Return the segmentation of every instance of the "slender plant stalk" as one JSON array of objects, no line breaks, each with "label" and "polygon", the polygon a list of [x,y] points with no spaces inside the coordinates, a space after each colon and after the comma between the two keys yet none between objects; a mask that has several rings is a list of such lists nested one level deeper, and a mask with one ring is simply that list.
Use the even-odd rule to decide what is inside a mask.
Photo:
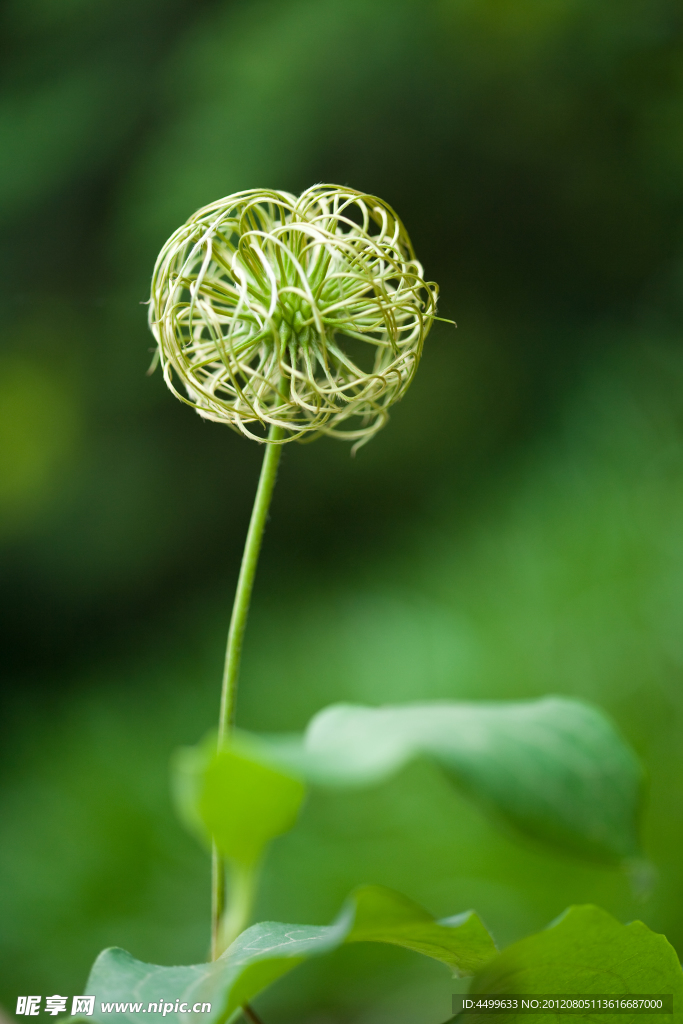
[{"label": "slender plant stalk", "polygon": [[[245,629],[256,570],[282,448],[281,444],[269,443],[266,447],[259,481],[244,549],[229,630],[225,658],[219,719],[219,746],[223,744],[228,733],[234,724],[238,678]],[[282,428],[271,426],[268,437],[271,442],[280,440],[283,436]]]},{"label": "slender plant stalk", "polygon": [[[275,443],[268,443],[266,448],[243,554],[229,629],[223,676],[219,722],[218,745],[222,746],[234,725],[238,679],[244,634],[263,535],[276,478],[282,445]],[[225,863],[214,846],[212,858],[212,959],[216,959],[224,949],[221,923],[226,911],[225,876]],[[245,905],[244,894],[236,893],[241,906],[228,909],[227,917],[238,915],[246,923],[251,905]],[[279,427],[271,426],[268,437],[269,442],[276,442],[282,438],[284,432]]]},{"label": "slender plant stalk", "polygon": [[217,850],[215,843],[212,843],[211,924],[211,959],[216,960],[221,953],[220,942],[220,927],[225,905],[225,865]]},{"label": "slender plant stalk", "polygon": [[226,873],[229,881],[229,901],[224,909],[219,923],[216,954],[220,955],[237,937],[248,926],[257,889],[260,865],[251,865],[247,866],[231,863]]}]

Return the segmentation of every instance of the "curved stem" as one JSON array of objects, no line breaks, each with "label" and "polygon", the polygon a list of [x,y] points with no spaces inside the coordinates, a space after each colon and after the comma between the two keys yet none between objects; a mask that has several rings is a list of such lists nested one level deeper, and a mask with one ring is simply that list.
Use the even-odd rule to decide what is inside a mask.
[{"label": "curved stem", "polygon": [[[219,718],[218,747],[222,746],[234,724],[238,678],[245,629],[263,535],[276,478],[282,445],[275,443],[283,437],[282,429],[273,425],[270,429],[258,485],[243,554],[229,628],[223,675]],[[251,896],[245,901],[245,892],[234,892],[235,899],[241,906],[226,909],[226,865],[214,845],[212,859],[212,959],[216,959],[225,948],[222,923],[226,917],[231,920],[237,913],[245,926],[249,915]]]},{"label": "curved stem", "polygon": [[[266,449],[246,540],[234,602],[228,636],[224,668],[219,719],[219,747],[223,743],[226,736],[234,724],[238,678],[245,628],[262,539],[278,468],[282,445],[268,442]],[[270,442],[281,440],[283,433],[280,427],[271,427],[268,436]]]}]

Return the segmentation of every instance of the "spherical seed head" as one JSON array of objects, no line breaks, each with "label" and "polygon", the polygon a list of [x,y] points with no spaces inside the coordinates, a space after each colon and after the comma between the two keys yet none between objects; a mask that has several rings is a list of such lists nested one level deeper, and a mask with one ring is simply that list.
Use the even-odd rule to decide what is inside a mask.
[{"label": "spherical seed head", "polygon": [[389,406],[402,397],[416,372],[424,341],[436,312],[437,285],[426,281],[405,229],[394,211],[379,198],[335,185],[317,185],[297,197],[282,191],[253,190],[237,193],[201,209],[171,236],[158,257],[152,280],[150,320],[166,382],[177,397],[194,407],[202,417],[226,424],[249,437],[263,442],[270,425],[281,427],[279,443],[327,433],[363,444],[387,422]]}]

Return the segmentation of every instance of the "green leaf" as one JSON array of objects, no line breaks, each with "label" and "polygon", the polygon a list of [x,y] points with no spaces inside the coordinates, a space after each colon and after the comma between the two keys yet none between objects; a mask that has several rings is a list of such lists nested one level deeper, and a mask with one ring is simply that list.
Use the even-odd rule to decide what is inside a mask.
[{"label": "green leaf", "polygon": [[[86,986],[86,994],[95,996],[95,1011],[87,1020],[103,1024],[148,1024],[149,1003],[171,1004],[173,1009],[163,1017],[166,1024],[185,1024],[199,1020],[204,1024],[221,1024],[274,981],[306,959],[331,952],[345,942],[384,942],[406,947],[441,961],[457,974],[471,974],[496,955],[494,942],[473,911],[439,922],[411,900],[383,887],[367,886],[353,893],[331,926],[305,926],[266,922],[255,925],[243,932],[216,962],[180,967],[164,967],[140,962],[121,949],[105,949],[95,962]],[[190,1011],[196,1003],[211,1003],[211,1011],[196,1015]],[[187,1005],[190,1012],[175,1011],[176,1002]],[[120,1006],[104,1012],[102,1006],[109,1002]],[[140,1005],[130,1010],[131,1001]]]},{"label": "green leaf", "polygon": [[284,765],[319,785],[360,786],[378,783],[400,770],[412,757],[431,756],[464,792],[526,835],[594,859],[614,863],[639,853],[637,826],[643,788],[643,772],[637,757],[602,712],[580,701],[549,696],[537,701],[476,703],[438,702],[371,708],[355,705],[333,705],[312,718],[304,737],[261,737],[262,748]]},{"label": "green leaf", "polygon": [[300,780],[271,765],[243,739],[217,751],[214,738],[195,747],[181,749],[174,759],[173,787],[179,814],[191,830],[209,846],[213,837],[219,851],[224,857],[243,865],[253,865],[258,861],[266,845],[275,837],[289,830],[294,824],[306,789]]},{"label": "green leaf", "polygon": [[437,921],[424,909],[403,895],[381,886],[367,886],[357,889],[352,898],[355,902],[355,916],[353,926],[345,941],[350,942],[372,941],[399,945],[445,963],[458,977],[471,974],[496,953],[493,941],[476,914],[470,911]]},{"label": "green leaf", "polygon": [[[545,930],[515,943],[492,960],[475,978],[469,993],[480,995],[507,994],[673,994],[676,1021],[683,1019],[683,973],[675,951],[664,936],[650,931],[640,920],[624,926],[605,911],[595,906],[573,906]],[[551,1024],[559,1015],[511,1014],[503,1020],[518,1019],[525,1024]],[[632,1019],[630,1014],[600,1014],[598,1019],[604,1024],[612,1020],[626,1024]],[[474,1024],[486,1016],[468,1013],[459,1016],[458,1021]],[[661,1020],[661,1016],[639,1014],[634,1021]]]}]

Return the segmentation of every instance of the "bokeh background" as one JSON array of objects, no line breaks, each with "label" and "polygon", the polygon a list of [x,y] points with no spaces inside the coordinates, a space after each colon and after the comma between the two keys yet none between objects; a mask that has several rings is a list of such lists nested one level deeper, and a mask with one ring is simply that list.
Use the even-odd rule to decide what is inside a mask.
[{"label": "bokeh background", "polygon": [[[176,745],[197,741],[215,720],[224,637],[261,451],[174,401],[158,376],[145,376],[152,356],[144,303],[155,254],[170,232],[201,204],[254,185],[299,191],[317,181],[334,181],[379,194],[399,210],[429,276],[442,285],[441,314],[459,322],[434,326],[417,379],[385,430],[352,460],[347,446],[328,440],[285,449],[248,635],[239,708],[240,724],[260,730],[297,730],[326,703],[578,695],[605,706],[643,757],[651,780],[643,836],[658,878],[649,895],[635,892],[627,875],[548,853],[501,831],[452,791],[435,769],[417,763],[389,784],[356,794],[313,794],[295,831],[275,843],[264,873],[257,917],[325,924],[353,885],[371,881],[398,887],[440,916],[476,907],[502,945],[543,926],[571,902],[598,902],[623,920],[640,917],[683,950],[683,218],[683,6],[677,0],[61,0],[5,0],[1,13],[0,214],[2,229],[0,396],[0,534],[3,689],[0,816],[0,1001],[11,1011],[18,993],[79,993],[100,948],[120,944],[141,959],[164,963],[201,961],[207,952],[209,863],[175,820],[168,795],[168,760]],[[443,967],[401,951],[359,946],[299,969],[258,1002],[266,1023],[438,1024],[447,1018],[452,985]]]}]

